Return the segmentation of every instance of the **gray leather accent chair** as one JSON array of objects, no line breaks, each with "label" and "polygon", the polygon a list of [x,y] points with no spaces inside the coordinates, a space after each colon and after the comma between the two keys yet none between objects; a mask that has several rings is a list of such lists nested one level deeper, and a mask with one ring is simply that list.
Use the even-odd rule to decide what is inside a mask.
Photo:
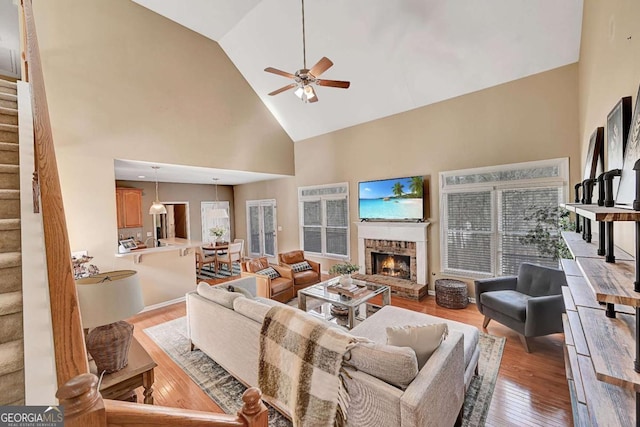
[{"label": "gray leather accent chair", "polygon": [[527,338],[563,332],[562,315],[565,311],[561,287],[567,285],[565,274],[562,270],[526,263],[522,263],[519,268],[518,276],[509,276],[478,280],[475,281],[475,293],[478,310],[485,316],[483,324],[484,329],[492,319],[516,331],[519,335],[525,350],[530,353]]}]

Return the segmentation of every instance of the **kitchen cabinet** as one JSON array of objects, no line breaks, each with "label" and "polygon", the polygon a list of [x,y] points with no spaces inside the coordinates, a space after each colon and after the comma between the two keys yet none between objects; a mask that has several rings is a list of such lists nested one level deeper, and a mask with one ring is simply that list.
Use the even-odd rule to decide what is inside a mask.
[{"label": "kitchen cabinet", "polygon": [[118,229],[127,228],[138,228],[143,226],[142,219],[142,189],[132,188],[116,188],[117,223]]}]

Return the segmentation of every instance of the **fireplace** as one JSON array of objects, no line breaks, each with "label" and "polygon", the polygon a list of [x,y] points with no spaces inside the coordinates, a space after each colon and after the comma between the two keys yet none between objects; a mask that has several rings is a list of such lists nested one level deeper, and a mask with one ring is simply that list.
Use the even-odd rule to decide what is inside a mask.
[{"label": "fireplace", "polygon": [[372,262],[372,273],[408,280],[411,280],[411,257],[407,255],[400,255],[376,252],[371,252]]}]

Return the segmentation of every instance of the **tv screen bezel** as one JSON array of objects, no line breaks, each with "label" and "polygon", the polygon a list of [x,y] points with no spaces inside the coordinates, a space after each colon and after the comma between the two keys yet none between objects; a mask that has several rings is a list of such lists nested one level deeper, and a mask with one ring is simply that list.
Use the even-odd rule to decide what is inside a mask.
[{"label": "tv screen bezel", "polygon": [[[374,180],[358,181],[358,216],[360,221],[375,221],[402,222],[406,222],[425,221],[425,175],[409,175],[411,176],[397,177],[376,179]],[[360,203],[361,199],[360,195],[361,185],[362,184],[373,182],[387,181],[409,179],[418,176],[422,178],[423,185],[422,200],[422,216],[419,218],[416,217],[414,218],[409,217],[405,218],[396,218],[374,217],[367,217],[363,218],[361,215],[361,208]]]}]

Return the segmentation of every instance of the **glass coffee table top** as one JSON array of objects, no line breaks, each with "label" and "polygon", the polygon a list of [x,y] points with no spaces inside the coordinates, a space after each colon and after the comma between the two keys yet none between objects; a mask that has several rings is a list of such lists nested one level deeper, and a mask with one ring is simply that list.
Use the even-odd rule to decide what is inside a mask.
[{"label": "glass coffee table top", "polygon": [[[355,325],[355,320],[364,320],[365,316],[377,311],[366,302],[378,295],[383,294],[383,306],[390,304],[391,291],[388,286],[376,284],[369,282],[353,279],[350,295],[341,294],[339,278],[334,278],[303,289],[298,292],[298,302],[299,308],[312,314],[317,315],[327,320],[334,320],[339,324],[350,329]],[[321,304],[307,303],[307,297],[319,300]]]}]

